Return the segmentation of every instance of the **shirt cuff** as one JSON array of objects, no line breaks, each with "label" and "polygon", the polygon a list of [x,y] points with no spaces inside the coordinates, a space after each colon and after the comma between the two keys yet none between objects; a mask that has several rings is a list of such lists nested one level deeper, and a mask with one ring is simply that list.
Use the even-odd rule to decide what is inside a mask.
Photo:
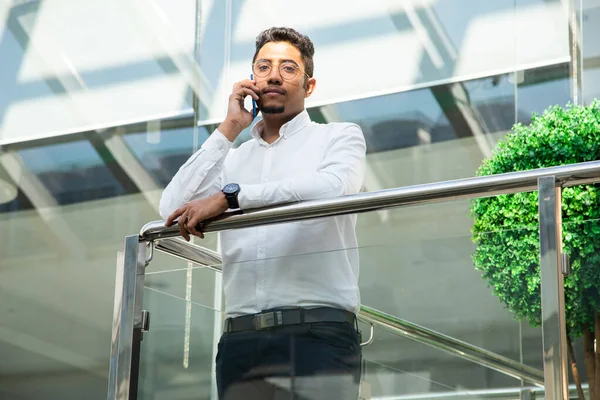
[{"label": "shirt cuff", "polygon": [[250,209],[259,208],[263,207],[265,203],[263,196],[262,185],[250,184],[240,184],[240,191],[238,195],[238,202],[240,209],[245,210]]}]

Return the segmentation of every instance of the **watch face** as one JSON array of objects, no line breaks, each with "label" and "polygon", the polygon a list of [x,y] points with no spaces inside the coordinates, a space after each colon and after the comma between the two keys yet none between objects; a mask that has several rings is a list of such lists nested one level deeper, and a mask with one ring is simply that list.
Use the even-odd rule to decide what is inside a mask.
[{"label": "watch face", "polygon": [[239,191],[239,185],[234,183],[229,183],[231,184],[227,184],[223,189],[223,192],[226,194],[233,194]]}]

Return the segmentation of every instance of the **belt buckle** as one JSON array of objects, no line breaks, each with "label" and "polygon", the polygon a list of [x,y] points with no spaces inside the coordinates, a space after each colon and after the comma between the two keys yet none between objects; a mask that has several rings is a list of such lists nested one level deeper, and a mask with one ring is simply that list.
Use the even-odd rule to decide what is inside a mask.
[{"label": "belt buckle", "polygon": [[282,314],[280,310],[275,312],[270,312],[254,315],[253,322],[255,330],[261,330],[277,326],[282,324]]}]

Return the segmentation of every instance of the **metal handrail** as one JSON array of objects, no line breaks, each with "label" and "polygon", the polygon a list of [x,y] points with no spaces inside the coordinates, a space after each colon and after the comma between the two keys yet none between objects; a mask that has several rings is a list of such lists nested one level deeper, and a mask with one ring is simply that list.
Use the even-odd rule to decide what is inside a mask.
[{"label": "metal handrail", "polygon": [[[542,371],[481,348],[399,318],[369,307],[361,305],[358,317],[362,322],[368,323],[394,333],[434,347],[464,359],[495,370],[515,378],[520,379],[542,386],[544,382],[544,377]],[[208,267],[218,272],[222,271],[220,256],[213,251],[179,239],[168,238],[161,240],[155,245],[156,249],[202,266]]]},{"label": "metal handrail", "polygon": [[[571,186],[600,182],[600,160],[583,163],[496,175],[448,181],[358,194],[330,199],[303,202],[244,212],[240,211],[232,212],[210,221],[205,222],[201,228],[205,232],[211,232],[252,227],[271,224],[371,211],[394,207],[423,204],[491,196],[510,193],[532,191],[537,189],[538,179],[545,177],[553,177],[559,186]],[[411,338],[514,377],[526,380],[539,385],[544,385],[543,372],[499,355],[362,305],[358,318],[382,328]],[[155,241],[156,248],[187,260],[219,270],[218,255],[211,251],[173,238],[179,235],[178,226],[164,227],[164,221],[154,221],[144,226],[140,233],[140,241]]]},{"label": "metal handrail", "polygon": [[[254,210],[230,212],[213,220],[205,222],[201,228],[205,232],[212,232],[253,227],[270,224],[290,222],[316,218],[372,211],[393,207],[428,204],[437,202],[486,197],[502,194],[532,191],[537,190],[537,179],[553,175],[562,186],[570,186],[600,182],[600,160],[583,163],[480,177],[455,180],[362,193],[329,199],[308,201]],[[165,238],[180,236],[177,225],[165,228],[164,221],[154,221],[145,225],[140,232],[140,238],[150,241]]]}]

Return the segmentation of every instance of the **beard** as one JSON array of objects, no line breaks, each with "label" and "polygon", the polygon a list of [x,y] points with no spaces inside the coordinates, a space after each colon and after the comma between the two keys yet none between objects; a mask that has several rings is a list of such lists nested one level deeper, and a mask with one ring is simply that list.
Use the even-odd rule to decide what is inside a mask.
[{"label": "beard", "polygon": [[260,111],[264,114],[280,114],[284,112],[284,106],[268,106],[266,107],[261,107]]}]

